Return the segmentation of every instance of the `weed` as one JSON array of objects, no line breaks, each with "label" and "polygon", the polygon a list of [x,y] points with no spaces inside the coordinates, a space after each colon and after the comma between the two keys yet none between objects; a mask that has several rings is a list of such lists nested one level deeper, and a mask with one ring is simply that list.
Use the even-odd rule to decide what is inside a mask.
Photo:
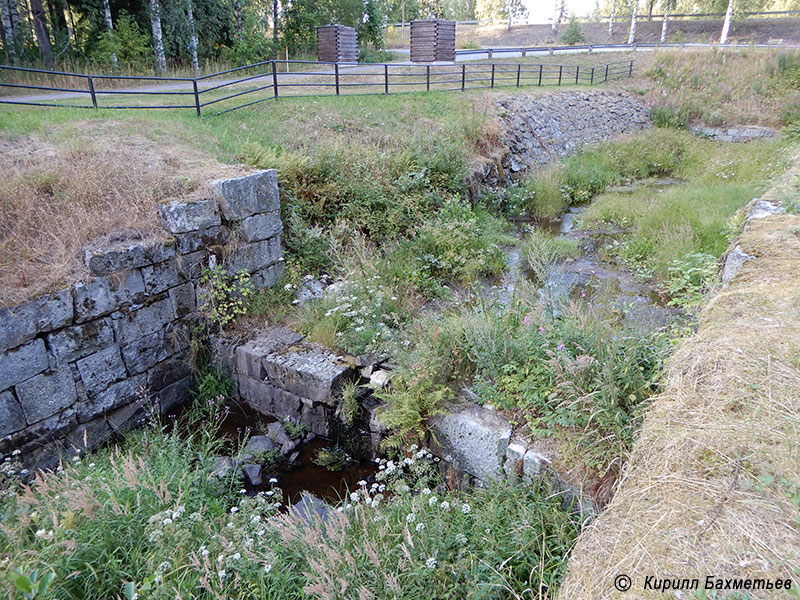
[{"label": "weed", "polygon": [[238,317],[247,313],[247,301],[255,292],[249,273],[243,269],[232,275],[228,274],[223,267],[219,265],[211,269],[204,270],[199,280],[199,284],[204,287],[200,308],[207,318],[222,329]]},{"label": "weed", "polygon": [[305,424],[293,421],[292,419],[287,418],[283,423],[284,428],[290,438],[294,439],[303,437],[309,432],[308,428]]},{"label": "weed", "polygon": [[560,260],[577,255],[579,251],[578,245],[576,241],[562,237],[558,237],[540,229],[534,229],[523,239],[522,252],[531,270],[538,281],[542,282],[546,278],[549,267],[554,263]]},{"label": "weed", "polygon": [[312,460],[314,464],[325,468],[330,471],[340,471],[352,463],[353,459],[350,454],[338,447],[332,448],[323,448],[318,450]]},{"label": "weed", "polygon": [[343,385],[340,391],[340,402],[337,411],[337,416],[345,425],[352,426],[360,408],[358,397],[359,385],[354,381],[346,381]]}]

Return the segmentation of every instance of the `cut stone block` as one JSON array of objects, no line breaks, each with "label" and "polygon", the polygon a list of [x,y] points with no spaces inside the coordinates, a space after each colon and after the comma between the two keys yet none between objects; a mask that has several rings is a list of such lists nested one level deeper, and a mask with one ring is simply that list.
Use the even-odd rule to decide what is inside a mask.
[{"label": "cut stone block", "polygon": [[276,284],[282,276],[285,270],[285,266],[283,262],[279,262],[264,269],[259,270],[251,275],[251,282],[256,290],[268,288]]},{"label": "cut stone block", "polygon": [[0,354],[0,389],[7,389],[49,368],[49,359],[43,339],[35,339],[28,343]]},{"label": "cut stone block", "polygon": [[526,451],[523,460],[523,480],[527,483],[532,483],[541,476],[544,470],[550,462],[548,458],[542,454],[532,449]]},{"label": "cut stone block", "polygon": [[95,278],[86,282],[79,282],[74,285],[75,307],[75,322],[81,323],[110,313],[128,305],[142,302],[145,298],[145,292],[144,283],[139,270],[116,274],[108,277]]},{"label": "cut stone block", "polygon": [[212,199],[194,201],[172,201],[159,204],[159,215],[164,226],[172,233],[183,233],[200,230],[204,230],[221,224],[221,219],[216,209],[216,204]]},{"label": "cut stone block", "polygon": [[186,254],[200,250],[204,250],[208,248],[225,244],[228,240],[230,233],[229,229],[224,226],[219,225],[196,231],[192,231],[175,235],[178,251],[182,254]]},{"label": "cut stone block", "polygon": [[90,249],[85,252],[84,261],[87,268],[92,276],[103,276],[122,270],[129,271],[150,264],[167,260],[176,255],[176,248],[174,242],[168,243],[157,241],[120,241],[115,243],[112,241],[108,247],[102,247],[98,249]]},{"label": "cut stone block", "polygon": [[64,363],[78,359],[111,345],[114,341],[114,331],[109,317],[62,329],[47,336],[48,344],[51,352],[59,363]]},{"label": "cut stone block", "polygon": [[0,392],[0,438],[26,428],[26,421],[22,408],[14,395],[11,391]]},{"label": "cut stone block", "polygon": [[245,270],[249,273],[254,273],[278,262],[282,255],[280,243],[275,241],[276,237],[271,239],[262,241],[239,245],[227,258],[225,262],[226,271],[230,273],[235,273],[241,270]]},{"label": "cut stone block", "polygon": [[52,294],[48,294],[14,307],[0,310],[0,352],[20,345],[34,338],[37,333],[54,330],[69,324],[73,318],[73,306],[72,293],[69,288]]},{"label": "cut stone block", "polygon": [[518,443],[510,443],[507,448],[505,460],[503,465],[504,471],[509,477],[518,477],[522,475],[523,471],[523,459],[527,449],[525,445]]},{"label": "cut stone block", "polygon": [[451,456],[453,466],[479,479],[486,481],[499,479],[503,475],[502,466],[509,444],[512,428],[506,420],[495,412],[471,403],[463,402],[444,407],[448,414],[434,416],[429,422],[436,453],[442,458]]},{"label": "cut stone block", "polygon": [[126,344],[133,343],[145,336],[161,329],[176,318],[172,301],[169,297],[165,297],[160,300],[153,302],[147,306],[131,311],[113,322],[116,329],[117,339],[120,344]]},{"label": "cut stone block", "polygon": [[55,371],[39,374],[17,385],[16,392],[28,423],[35,423],[47,418],[70,406],[77,400],[78,396],[74,380],[70,369],[66,367]]},{"label": "cut stone block", "polygon": [[121,349],[123,359],[128,373],[132,375],[141,373],[166,359],[171,353],[165,340],[164,331],[160,330],[140,338],[132,343],[125,346]]},{"label": "cut stone block", "polygon": [[311,406],[303,405],[301,413],[300,422],[304,425],[314,434],[325,438],[329,438],[331,434],[331,417],[330,410],[323,404],[319,403]]},{"label": "cut stone block", "polygon": [[230,221],[237,221],[258,213],[275,212],[280,210],[280,205],[276,170],[272,169],[236,178],[213,181],[210,185],[217,198],[221,210],[225,218]]},{"label": "cut stone block", "polygon": [[273,212],[254,215],[243,219],[241,223],[241,229],[244,239],[248,242],[253,242],[263,240],[274,237],[281,233],[283,229],[281,217],[279,212]]},{"label": "cut stone block", "polygon": [[149,295],[154,295],[183,283],[189,280],[185,272],[181,269],[177,260],[171,260],[148,266],[142,267],[142,275],[146,293]]},{"label": "cut stone block", "polygon": [[128,378],[112,384],[102,391],[98,393],[90,400],[79,404],[77,408],[77,420],[82,423],[90,420],[98,415],[106,413],[124,405],[135,401],[137,392],[146,385],[146,378],[143,374],[135,377]]},{"label": "cut stone block", "polygon": [[124,379],[127,375],[119,347],[115,345],[78,360],[76,365],[87,392],[91,397],[105,390],[110,384]]},{"label": "cut stone block", "polygon": [[239,374],[244,376],[262,380],[266,377],[266,372],[263,367],[263,359],[270,354],[279,352],[288,347],[299,342],[303,339],[302,335],[287,328],[275,326],[263,331],[255,338],[237,347],[235,351],[236,361],[236,367]]},{"label": "cut stone block", "polygon": [[334,396],[342,379],[351,371],[351,367],[330,350],[320,345],[306,342],[301,342],[287,348],[283,351],[270,354],[264,358],[263,364],[269,382],[280,388],[302,397],[332,405],[336,402]]}]

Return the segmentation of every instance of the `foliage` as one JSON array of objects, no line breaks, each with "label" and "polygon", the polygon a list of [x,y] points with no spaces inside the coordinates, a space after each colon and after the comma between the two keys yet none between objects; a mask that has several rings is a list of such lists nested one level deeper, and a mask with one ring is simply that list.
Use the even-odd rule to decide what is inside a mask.
[{"label": "foliage", "polygon": [[55,578],[55,573],[51,571],[40,578],[38,568],[26,574],[20,566],[12,577],[14,586],[22,595],[25,600],[33,600],[36,598],[45,598]]},{"label": "foliage", "polygon": [[115,21],[113,32],[104,32],[98,42],[95,58],[108,68],[112,63],[112,55],[116,56],[119,63],[123,68],[135,72],[143,71],[150,68],[152,61],[152,49],[149,37],[140,28],[138,23],[129,15],[122,11]]},{"label": "foliage", "polygon": [[397,59],[399,55],[396,52],[384,50],[377,50],[367,47],[362,47],[359,49],[358,62],[365,63],[388,63]]},{"label": "foliage", "polygon": [[225,371],[217,367],[211,366],[197,376],[197,383],[189,390],[193,400],[187,415],[190,422],[195,423],[220,423],[227,414],[226,404],[233,389],[233,383]]},{"label": "foliage", "polygon": [[337,446],[332,448],[323,448],[319,449],[311,460],[315,464],[325,468],[330,471],[339,471],[350,465],[353,461],[352,456],[342,449]]},{"label": "foliage", "polygon": [[199,284],[205,288],[200,307],[205,316],[220,327],[224,327],[232,322],[238,317],[245,314],[247,310],[247,299],[253,295],[255,291],[248,272],[244,269],[240,270],[231,276],[223,267],[219,265],[211,269],[204,270],[199,280]]},{"label": "foliage", "polygon": [[358,43],[363,49],[370,44],[375,51],[383,47],[383,36],[382,15],[378,3],[374,0],[365,0],[363,11],[363,18],[358,26]]},{"label": "foliage", "polygon": [[585,40],[580,23],[577,20],[573,15],[570,19],[560,39],[563,44],[570,45],[577,45],[583,43]]},{"label": "foliage", "polygon": [[670,298],[669,305],[679,307],[685,310],[695,310],[704,303],[711,288],[716,281],[718,266],[716,257],[708,254],[700,253],[691,253],[674,260],[668,269],[668,280],[666,286]]},{"label": "foliage", "polygon": [[531,271],[539,282],[543,281],[551,264],[569,257],[576,256],[579,252],[577,242],[568,238],[555,236],[542,229],[534,229],[527,234],[522,246],[522,253]]},{"label": "foliage", "polygon": [[650,116],[653,123],[656,127],[666,128],[685,129],[688,123],[688,119],[686,115],[682,114],[682,110],[664,106],[653,106],[650,110]]},{"label": "foliage", "polygon": [[298,438],[303,437],[309,432],[308,428],[304,424],[300,422],[296,422],[288,418],[283,421],[283,426],[286,432],[290,438],[294,439]]},{"label": "foliage", "polygon": [[419,373],[410,373],[403,376],[394,378],[391,390],[377,390],[374,395],[388,404],[390,410],[381,414],[381,421],[391,429],[392,434],[384,440],[384,446],[391,448],[400,448],[409,441],[419,441],[423,439],[426,431],[425,426],[427,420],[442,411],[442,402],[451,394],[446,387],[432,383],[433,378],[428,376],[418,377]]},{"label": "foliage", "polygon": [[340,400],[336,415],[339,420],[348,426],[352,426],[358,413],[360,406],[358,400],[359,385],[354,381],[347,381],[342,386],[339,393]]}]

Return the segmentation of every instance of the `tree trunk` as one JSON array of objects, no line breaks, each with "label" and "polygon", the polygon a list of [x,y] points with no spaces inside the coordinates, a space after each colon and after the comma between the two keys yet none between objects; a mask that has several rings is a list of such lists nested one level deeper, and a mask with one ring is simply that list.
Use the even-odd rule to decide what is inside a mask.
[{"label": "tree trunk", "polygon": [[668,22],[670,10],[670,2],[669,0],[665,3],[664,10],[664,14],[660,41],[662,44],[666,43],[667,36]]},{"label": "tree trunk", "polygon": [[725,16],[723,27],[720,38],[720,44],[724,44],[727,43],[729,33],[730,29],[734,6],[734,0],[729,0],[728,6],[726,11]]},{"label": "tree trunk", "polygon": [[47,69],[54,69],[54,63],[53,50],[47,27],[45,11],[41,0],[30,0],[30,4],[34,29],[40,51]]},{"label": "tree trunk", "polygon": [[150,0],[151,21],[151,25],[154,44],[155,62],[155,70],[157,75],[163,75],[166,71],[166,60],[163,42],[163,36],[161,26],[159,0]]},{"label": "tree trunk", "polygon": [[241,42],[243,33],[243,11],[242,7],[241,0],[237,0],[236,5],[236,24],[237,38],[239,42]]},{"label": "tree trunk", "polygon": [[564,7],[564,0],[556,0],[555,4],[555,8],[556,8],[552,26],[552,34],[557,36],[558,30],[558,26],[563,15]]},{"label": "tree trunk", "polygon": [[[278,46],[279,24],[279,5],[278,0],[273,0],[272,14],[273,28],[273,56],[277,59]],[[287,58],[288,61],[288,55]]]},{"label": "tree trunk", "polygon": [[613,42],[613,34],[615,19],[617,0],[612,0],[611,12],[609,24],[609,38],[612,38]]},{"label": "tree trunk", "polygon": [[195,73],[199,73],[198,50],[198,41],[194,17],[193,15],[192,0],[187,0],[187,13],[190,31],[190,47],[192,59],[192,66]]},{"label": "tree trunk", "polygon": [[[110,35],[113,35],[113,23],[109,0],[103,0],[104,16],[107,30]],[[113,69],[116,72],[118,69],[118,59],[116,53],[113,51],[111,56]]]},{"label": "tree trunk", "polygon": [[629,35],[628,44],[633,44],[635,41],[637,22],[637,15],[639,7],[639,0],[634,0],[633,5],[633,10],[631,20],[630,32]]},{"label": "tree trunk", "polygon": [[0,15],[2,18],[2,22],[3,44],[9,59],[16,64],[18,61],[16,53],[15,38],[11,22],[10,7],[10,0],[0,0]]}]

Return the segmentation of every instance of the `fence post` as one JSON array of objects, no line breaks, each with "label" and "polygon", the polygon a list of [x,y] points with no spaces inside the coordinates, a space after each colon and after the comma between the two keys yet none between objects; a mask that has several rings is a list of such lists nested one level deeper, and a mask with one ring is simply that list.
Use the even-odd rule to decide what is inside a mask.
[{"label": "fence post", "polygon": [[595,67],[592,67],[591,72],[590,86],[593,86],[594,82]]},{"label": "fence post", "polygon": [[93,108],[98,108],[97,99],[93,82],[93,78],[91,76],[87,77],[88,86],[91,97]]},{"label": "fence post", "polygon": [[430,91],[430,65],[426,65],[426,91]]},{"label": "fence post", "polygon": [[630,63],[629,73],[629,77],[633,76],[632,75],[633,64],[633,60],[631,60]]},{"label": "fence post", "polygon": [[493,49],[488,49],[487,54],[487,59],[490,60],[493,58]]},{"label": "fence post", "polygon": [[538,82],[538,86],[540,87],[543,85],[542,84],[543,64],[540,63],[539,73]]},{"label": "fence post", "polygon": [[608,63],[605,67],[605,76],[604,81],[606,81],[607,83],[608,79],[609,65]]},{"label": "fence post", "polygon": [[385,95],[389,95],[389,81],[388,64],[384,64],[384,70],[385,82],[384,80]]},{"label": "fence post", "polygon": [[193,82],[193,88],[195,100],[195,104],[197,116],[200,117],[201,115],[201,109],[198,89],[197,80],[193,78],[192,84]]},{"label": "fence post", "polygon": [[491,88],[494,88],[495,76],[495,65],[496,64],[492,63],[491,76]]},{"label": "fence post", "polygon": [[465,89],[466,67],[466,64],[462,63],[461,85],[461,90],[464,91]]},{"label": "fence post", "polygon": [[522,63],[519,63],[518,66],[517,70],[516,83],[516,87],[520,87],[521,64]]},{"label": "fence post", "polygon": [[523,58],[526,57],[527,52],[527,48],[522,48],[521,55]]},{"label": "fence post", "polygon": [[340,96],[340,88],[339,71],[339,67],[338,63],[335,63],[335,92],[336,96]]},{"label": "fence post", "polygon": [[277,74],[276,63],[274,59],[272,63],[273,89],[274,87],[274,98],[278,98],[279,93],[278,90],[278,85]]},{"label": "fence post", "polygon": [[561,86],[562,82],[563,66],[564,65],[560,65],[559,67],[559,71],[558,86]]}]

